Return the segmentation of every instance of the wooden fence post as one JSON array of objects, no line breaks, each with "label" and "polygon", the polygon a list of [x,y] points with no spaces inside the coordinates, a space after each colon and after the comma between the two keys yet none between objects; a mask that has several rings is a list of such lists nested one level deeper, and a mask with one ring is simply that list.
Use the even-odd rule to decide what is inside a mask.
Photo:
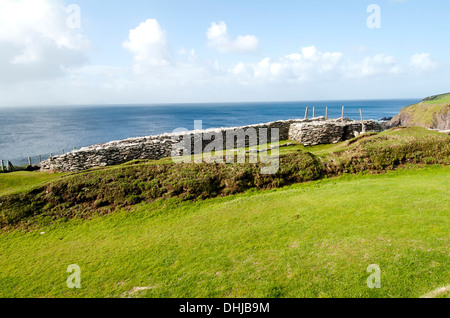
[{"label": "wooden fence post", "polygon": [[311,117],[315,118],[315,107],[313,107],[313,116]]},{"label": "wooden fence post", "polygon": [[328,107],[326,107],[325,119],[328,119]]},{"label": "wooden fence post", "polygon": [[31,159],[32,158],[28,157],[28,166],[31,166]]},{"label": "wooden fence post", "polygon": [[342,106],[342,113],[341,118],[343,121],[344,117],[344,112],[345,106]]},{"label": "wooden fence post", "polygon": [[365,127],[363,118],[362,109],[360,109],[361,124],[362,126],[362,133],[365,133]]},{"label": "wooden fence post", "polygon": [[305,115],[305,119],[309,118],[308,117],[309,107],[306,107]]},{"label": "wooden fence post", "polygon": [[41,157],[41,155],[38,156],[39,164],[42,162]]}]

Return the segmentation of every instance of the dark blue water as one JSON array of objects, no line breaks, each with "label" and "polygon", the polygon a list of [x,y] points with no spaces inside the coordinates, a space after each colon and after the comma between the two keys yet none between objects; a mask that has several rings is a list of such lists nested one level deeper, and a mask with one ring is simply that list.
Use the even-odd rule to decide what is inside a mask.
[{"label": "dark blue water", "polygon": [[329,109],[329,118],[337,118],[341,116],[341,108],[345,105],[345,117],[359,120],[359,111],[361,107],[365,119],[379,119],[396,115],[404,107],[419,101],[417,100],[372,100],[366,101],[284,102],[207,104],[183,104],[136,106],[129,105],[107,106],[36,107],[30,108],[0,108],[0,159],[9,160],[16,165],[25,164],[29,155],[36,164],[38,154],[44,159],[51,153],[60,154],[63,150],[70,151],[75,147],[79,148],[109,141],[171,132],[177,128],[194,129],[194,120],[203,120],[203,129],[218,127],[231,127],[304,117],[306,105],[310,107],[310,117],[312,113],[312,107],[316,107],[316,116],[324,115],[326,105]]}]

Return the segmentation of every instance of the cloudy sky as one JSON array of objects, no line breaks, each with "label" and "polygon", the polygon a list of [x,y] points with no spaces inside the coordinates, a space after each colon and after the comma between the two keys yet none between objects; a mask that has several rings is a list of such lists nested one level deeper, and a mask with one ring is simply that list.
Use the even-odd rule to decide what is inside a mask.
[{"label": "cloudy sky", "polygon": [[450,9],[450,1],[392,0],[301,1],[233,0],[163,0],[156,1],[142,0],[115,1],[97,0],[0,0],[0,106],[94,104],[117,104],[203,102],[323,100],[349,99],[417,98],[450,91],[450,45],[448,41]]}]

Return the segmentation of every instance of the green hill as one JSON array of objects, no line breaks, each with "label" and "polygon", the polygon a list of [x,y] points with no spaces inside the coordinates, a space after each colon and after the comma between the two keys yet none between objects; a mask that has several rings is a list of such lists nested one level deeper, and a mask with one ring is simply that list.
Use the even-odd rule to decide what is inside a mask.
[{"label": "green hill", "polygon": [[442,130],[450,130],[450,93],[427,97],[419,103],[411,105],[402,109],[399,115],[395,116],[390,122],[390,126],[421,126],[426,128]]},{"label": "green hill", "polygon": [[[0,175],[0,184],[4,182],[10,186],[0,186],[0,228],[32,227],[62,219],[81,218],[88,218],[93,215],[111,213],[118,209],[128,207],[138,203],[178,197],[184,200],[198,200],[241,193],[250,189],[269,189],[341,175],[347,173],[380,173],[398,168],[408,164],[450,164],[450,136],[418,127],[411,127],[403,129],[395,129],[378,134],[370,133],[348,141],[336,144],[311,147],[296,145],[282,148],[280,152],[279,168],[276,174],[270,175],[260,174],[261,163],[230,164],[208,163],[197,164],[193,163],[179,164],[163,161],[163,163],[153,161],[132,163],[70,174],[64,174],[52,180],[43,182],[43,178],[36,178],[36,187],[32,188],[33,177],[26,178],[18,173],[17,179],[21,178],[22,182],[17,181],[18,193],[9,185],[14,184],[9,174]],[[32,175],[40,176],[39,172]]]},{"label": "green hill", "polygon": [[[0,297],[297,297],[420,297],[426,295],[449,298],[450,279],[448,250],[450,234],[449,212],[450,200],[450,136],[418,127],[411,127],[361,135],[354,139],[336,144],[307,147],[296,144],[280,148],[280,169],[276,175],[261,176],[257,164],[174,164],[167,160],[134,162],[82,172],[50,175],[40,172],[16,172],[0,175]],[[67,266],[77,263],[81,270],[81,289],[67,288]],[[381,288],[367,288],[368,268],[373,263],[381,268]]]}]

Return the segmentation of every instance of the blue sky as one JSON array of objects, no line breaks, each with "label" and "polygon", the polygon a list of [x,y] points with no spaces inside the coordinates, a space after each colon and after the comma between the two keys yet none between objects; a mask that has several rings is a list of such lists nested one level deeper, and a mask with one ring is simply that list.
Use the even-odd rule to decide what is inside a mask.
[{"label": "blue sky", "polygon": [[[137,0],[121,1],[91,0],[0,0],[0,48],[0,106],[33,105],[189,102],[204,102],[400,98],[417,98],[449,91],[450,68],[448,35],[449,31],[450,1],[393,0],[377,1],[276,1],[236,0],[150,1]],[[371,14],[366,11],[369,4],[376,4],[381,10],[381,28],[369,28],[366,21]],[[80,10],[80,25],[69,28],[66,19],[72,15],[64,10],[69,4],[76,4]]]},{"label": "blue sky", "polygon": [[[76,1],[83,11],[83,27],[92,42],[97,44],[101,51],[93,55],[93,62],[101,63],[106,59],[113,59],[123,62],[127,57],[120,44],[127,37],[129,30],[149,18],[157,19],[163,28],[168,31],[173,49],[181,47],[193,47],[205,57],[226,59],[232,61],[232,56],[223,56],[205,46],[205,31],[213,21],[225,21],[231,34],[254,34],[261,40],[260,56],[280,56],[294,52],[301,46],[314,45],[324,51],[344,51],[351,57],[362,56],[353,48],[363,46],[374,53],[395,54],[399,57],[406,57],[415,53],[420,48],[426,49],[437,58],[445,59],[450,45],[445,39],[450,31],[450,25],[444,22],[450,18],[450,1],[435,1],[431,7],[428,1],[409,0],[401,1],[365,1],[357,0],[335,1],[269,1],[265,0],[229,1],[156,1],[132,0],[126,5],[120,1]],[[366,20],[369,15],[366,11],[367,6],[373,3],[378,3],[382,11],[382,28],[375,30],[367,28]],[[245,56],[241,58],[257,60],[257,56]]]}]

